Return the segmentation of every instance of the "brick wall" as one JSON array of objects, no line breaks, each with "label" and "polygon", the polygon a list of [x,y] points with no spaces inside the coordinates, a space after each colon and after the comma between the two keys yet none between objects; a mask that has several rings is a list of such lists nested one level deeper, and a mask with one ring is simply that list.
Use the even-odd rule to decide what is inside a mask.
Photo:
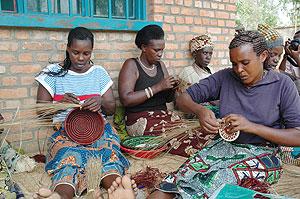
[{"label": "brick wall", "polygon": [[[163,22],[163,28],[165,31],[166,47],[163,60],[166,64],[171,74],[177,74],[183,67],[193,63],[188,50],[188,41],[194,36],[205,33],[211,34],[215,45],[215,49],[212,60],[213,67],[217,70],[223,67],[229,66],[228,53],[228,45],[234,33],[234,29],[235,25],[234,21],[236,8],[234,0],[148,0],[148,20]],[[44,29],[40,30],[27,28],[17,28],[1,27],[0,32],[0,107],[5,118],[9,118],[13,116],[18,105],[35,103],[37,86],[34,80],[34,75],[40,71],[50,61],[56,61],[63,60],[66,46],[67,30],[50,30]],[[93,58],[94,63],[102,65],[108,70],[115,83],[113,87],[117,98],[117,80],[119,71],[126,58],[138,56],[140,52],[134,45],[135,32],[103,31],[94,31],[95,38],[95,42]],[[37,138],[43,142],[47,133],[52,133],[44,130],[34,129],[28,129],[24,124],[22,129],[18,127],[10,130],[7,139],[17,146],[22,138],[22,148],[27,152],[37,152]]]}]

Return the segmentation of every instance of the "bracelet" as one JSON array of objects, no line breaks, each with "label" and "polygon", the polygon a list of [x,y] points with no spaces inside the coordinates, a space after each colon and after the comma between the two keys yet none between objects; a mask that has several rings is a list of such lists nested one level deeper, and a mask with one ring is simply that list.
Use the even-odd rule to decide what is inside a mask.
[{"label": "bracelet", "polygon": [[147,88],[143,90],[145,90],[145,93],[148,99],[151,97],[149,92]]},{"label": "bracelet", "polygon": [[152,87],[148,87],[148,88],[150,92],[151,97],[153,97],[153,92],[151,88]]}]

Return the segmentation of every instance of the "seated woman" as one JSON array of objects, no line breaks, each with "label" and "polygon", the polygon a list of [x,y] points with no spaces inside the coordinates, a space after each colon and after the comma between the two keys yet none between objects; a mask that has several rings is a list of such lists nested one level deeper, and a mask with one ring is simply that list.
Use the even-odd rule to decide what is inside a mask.
[{"label": "seated woman", "polygon": [[194,60],[194,64],[193,62],[192,66],[188,66],[183,69],[179,75],[179,78],[187,83],[188,86],[199,82],[199,80],[203,79],[209,76],[213,73],[212,68],[208,67],[212,57],[214,44],[212,43],[211,39],[208,35],[204,34],[193,38],[190,42],[190,51]]},{"label": "seated woman", "polygon": [[200,103],[207,101],[220,99],[220,113],[227,126],[226,131],[229,135],[240,130],[240,135],[235,142],[226,142],[220,138],[215,140],[191,157],[175,172],[166,177],[159,190],[155,191],[149,198],[173,198],[176,194],[184,198],[208,198],[223,184],[234,184],[239,185],[245,180],[254,178],[271,184],[278,181],[281,171],[281,163],[277,155],[277,145],[300,146],[300,99],[295,86],[289,77],[271,70],[264,70],[264,63],[268,56],[266,41],[262,35],[253,31],[245,31],[236,35],[229,45],[232,67],[217,72],[195,84],[177,98],[176,103],[181,110],[193,113],[197,115],[203,130],[213,133],[218,133],[220,125],[212,112],[203,107]]},{"label": "seated woman", "polygon": [[[113,114],[115,110],[115,101],[111,87],[113,83],[107,72],[102,66],[94,65],[91,59],[94,41],[94,35],[87,29],[82,27],[78,27],[73,29],[69,32],[66,53],[66,57],[63,63],[51,64],[40,73],[36,78],[39,84],[37,94],[37,103],[54,102],[82,104],[82,109],[98,112],[102,111],[109,115]],[[52,185],[51,189],[58,195],[63,198],[73,198],[74,195],[79,196],[87,188],[86,173],[86,167],[89,157],[98,158],[102,163],[103,167],[102,169],[101,184],[105,189],[109,189],[116,178],[125,174],[125,170],[129,167],[129,161],[121,154],[119,146],[120,139],[110,124],[106,121],[103,135],[93,143],[88,145],[81,145],[74,142],[65,134],[63,126],[49,138],[50,142],[45,170],[49,173],[52,179]],[[55,115],[54,121],[62,124],[68,111]],[[39,198],[54,197],[48,192],[42,191],[38,192],[43,196],[38,196]]]},{"label": "seated woman", "polygon": [[[178,116],[167,110],[166,103],[174,101],[175,88],[176,82],[175,78],[169,75],[165,65],[161,60],[165,46],[164,35],[162,28],[156,25],[148,25],[141,29],[136,36],[135,43],[139,49],[141,49],[140,57],[127,59],[123,65],[119,75],[119,94],[121,102],[125,108],[126,122],[126,128],[130,136],[155,135],[159,135],[169,129],[183,124]],[[202,145],[197,135],[191,135],[184,144],[182,140],[176,148],[176,151],[171,152],[183,156],[188,156],[196,151]],[[201,142],[206,142],[208,138],[207,139]],[[190,142],[195,142],[194,144]]]}]

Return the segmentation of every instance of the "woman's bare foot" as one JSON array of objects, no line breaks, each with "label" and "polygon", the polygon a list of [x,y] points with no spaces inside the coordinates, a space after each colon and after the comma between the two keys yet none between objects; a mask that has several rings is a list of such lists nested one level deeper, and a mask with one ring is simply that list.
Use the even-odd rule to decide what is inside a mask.
[{"label": "woman's bare foot", "polygon": [[38,199],[61,199],[60,195],[58,193],[54,192],[53,193],[50,189],[44,188],[40,188],[38,192],[33,195],[33,198]]},{"label": "woman's bare foot", "polygon": [[108,190],[109,199],[135,199],[136,197],[135,190],[137,190],[137,187],[134,181],[130,179],[131,178],[127,175],[126,175],[121,178],[119,177],[113,182],[111,186]]}]

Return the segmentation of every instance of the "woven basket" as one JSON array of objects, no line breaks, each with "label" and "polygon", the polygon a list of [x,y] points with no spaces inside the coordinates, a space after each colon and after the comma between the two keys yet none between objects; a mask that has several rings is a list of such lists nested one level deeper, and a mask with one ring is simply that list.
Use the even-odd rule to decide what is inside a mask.
[{"label": "woven basket", "polygon": [[120,147],[122,151],[134,157],[140,158],[151,159],[157,156],[162,152],[168,149],[168,147],[166,146],[159,146],[158,142],[158,138],[155,136],[137,136],[135,137],[130,137],[126,139],[121,143],[121,147]]},{"label": "woven basket", "polygon": [[101,137],[104,131],[104,127],[105,123],[103,118],[101,114],[97,112],[93,112],[86,110],[82,110],[78,108],[71,111],[67,116],[64,124],[66,133],[70,139],[77,143],[82,145],[86,145],[91,144]]}]

